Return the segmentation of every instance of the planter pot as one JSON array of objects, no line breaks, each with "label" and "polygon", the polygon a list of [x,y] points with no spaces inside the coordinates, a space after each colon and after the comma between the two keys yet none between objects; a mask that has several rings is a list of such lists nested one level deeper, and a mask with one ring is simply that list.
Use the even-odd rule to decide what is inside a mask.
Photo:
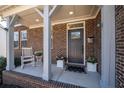
[{"label": "planter pot", "polygon": [[36,56],[36,61],[38,62],[42,62],[42,58],[44,57],[41,56]]},{"label": "planter pot", "polygon": [[57,67],[64,68],[64,60],[57,60]]},{"label": "planter pot", "polygon": [[87,62],[87,70],[92,72],[96,72],[97,63],[93,63],[95,64]]}]

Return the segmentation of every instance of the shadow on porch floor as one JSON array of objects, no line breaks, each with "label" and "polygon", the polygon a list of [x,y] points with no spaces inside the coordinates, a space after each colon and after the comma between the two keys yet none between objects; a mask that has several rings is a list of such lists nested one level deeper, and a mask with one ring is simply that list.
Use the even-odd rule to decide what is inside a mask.
[{"label": "shadow on porch floor", "polygon": [[[100,82],[100,77],[98,73],[96,72],[88,72],[87,74],[81,73],[76,72],[66,71],[63,69],[56,67],[56,64],[52,64],[52,78],[51,78],[52,80],[66,83],[77,85],[83,87],[94,88],[98,88],[100,87],[99,80]],[[28,63],[30,64],[26,64],[24,68],[25,69],[21,69],[21,67],[18,67],[13,70],[14,71],[23,73],[31,75],[38,77],[42,77],[42,64],[38,63],[37,62],[36,67],[33,67],[32,64]]]}]

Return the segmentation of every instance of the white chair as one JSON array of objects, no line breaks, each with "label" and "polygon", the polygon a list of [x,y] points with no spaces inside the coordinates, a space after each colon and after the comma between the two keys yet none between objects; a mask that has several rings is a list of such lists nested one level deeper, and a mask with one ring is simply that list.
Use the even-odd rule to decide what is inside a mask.
[{"label": "white chair", "polygon": [[32,48],[22,48],[22,52],[21,61],[21,68],[24,68],[24,64],[27,62],[32,62],[34,67],[35,65],[35,61]]}]

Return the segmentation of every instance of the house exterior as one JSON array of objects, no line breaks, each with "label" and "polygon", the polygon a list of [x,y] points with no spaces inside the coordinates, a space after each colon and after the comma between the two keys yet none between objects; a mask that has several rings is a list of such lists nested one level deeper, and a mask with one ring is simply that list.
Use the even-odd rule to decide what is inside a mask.
[{"label": "house exterior", "polygon": [[124,87],[124,83],[123,78],[124,74],[123,71],[124,65],[123,67],[124,59],[124,53],[123,51],[124,47],[123,49],[124,45],[124,41],[123,34],[124,33],[123,29],[123,25],[122,25],[124,21],[123,19],[124,13],[123,15],[124,7],[124,6],[116,6],[115,10],[115,14],[116,28],[116,35],[115,33],[116,37],[116,87]]},{"label": "house exterior", "polygon": [[[96,11],[96,16],[91,18],[91,17],[84,20],[83,18],[77,21],[72,21],[72,19],[68,22],[69,21],[55,23],[50,26],[51,24],[51,14],[55,15],[52,11],[57,11],[56,6],[51,9],[51,11],[48,11],[50,7],[50,6],[42,6],[44,13],[41,12],[43,11],[39,11],[39,8],[36,8],[38,6],[26,7],[22,9],[26,10],[31,8],[35,8],[36,11],[43,19],[43,26],[39,25],[41,26],[28,27],[25,25],[18,25],[13,28],[15,20],[13,20],[12,25],[11,25],[7,34],[8,39],[7,40],[7,58],[8,56],[7,70],[12,70],[14,67],[13,62],[14,54],[16,58],[21,56],[21,51],[22,47],[32,47],[34,51],[39,50],[43,50],[44,54],[43,60],[44,58],[43,71],[43,79],[46,80],[50,80],[51,73],[50,69],[50,65],[51,63],[56,64],[56,56],[60,54],[68,58],[69,53],[69,30],[71,29],[68,29],[69,24],[80,23],[84,24],[82,29],[86,32],[83,33],[84,38],[85,37],[82,43],[83,44],[84,44],[83,48],[84,48],[83,54],[83,58],[84,62],[86,62],[86,58],[90,56],[95,56],[97,59],[98,64],[97,69],[97,70],[101,77],[100,83],[101,87],[124,87],[124,82],[123,77],[124,73],[123,69],[124,67],[123,62],[124,62],[123,58],[124,52],[123,50],[124,46],[123,41],[124,43],[123,32],[123,16],[124,6],[96,6],[99,8],[97,13]],[[93,38],[93,42],[91,43],[88,42],[88,38]],[[11,43],[14,37],[14,44],[12,45]],[[4,12],[4,16],[8,16],[7,11],[5,14]],[[11,31],[13,31],[14,35],[11,34]],[[23,34],[25,34],[26,38],[23,37]],[[19,9],[21,10],[19,11],[25,11],[23,10]],[[15,13],[12,14],[16,14],[16,11]],[[16,35],[16,37],[13,36]]]},{"label": "house exterior", "polygon": [[[68,31],[67,24],[69,23],[62,23],[60,24],[56,24],[52,26],[52,49],[51,47],[52,53],[52,61],[55,65],[56,61],[56,56],[57,56],[61,54],[65,57],[67,57],[67,35]],[[87,38],[90,37],[94,37],[95,39],[94,43],[88,43],[87,41],[86,56],[86,57],[93,56],[97,57],[99,63],[100,61],[100,53],[101,49],[100,45],[101,41],[100,40],[101,36],[101,32],[100,27],[97,27],[97,23],[100,23],[100,10],[99,12],[96,17],[96,18],[86,20],[85,23],[86,29],[85,27],[86,32],[86,36]],[[22,31],[26,30],[27,32],[27,42],[26,47],[31,47],[35,50],[33,51],[42,50],[43,50],[43,27],[34,28],[30,28],[32,29],[23,26],[19,26],[15,28],[15,32],[19,32],[19,34],[21,34],[21,30]],[[19,48],[15,48],[15,57],[20,57],[21,55],[21,47],[22,49],[21,42],[21,35],[20,35],[19,44]],[[82,23],[83,23],[83,20],[78,21]],[[42,44],[38,43],[41,42]],[[74,21],[73,23],[75,23]],[[97,51],[94,51],[95,50]]]}]

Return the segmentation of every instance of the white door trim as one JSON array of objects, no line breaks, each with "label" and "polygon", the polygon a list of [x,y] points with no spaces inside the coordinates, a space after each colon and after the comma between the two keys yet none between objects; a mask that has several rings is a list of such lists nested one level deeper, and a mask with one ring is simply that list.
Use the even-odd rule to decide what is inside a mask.
[{"label": "white door trim", "polygon": [[[84,55],[83,57],[84,61],[84,65],[83,63],[84,67],[86,64],[86,36],[85,25],[85,21],[79,21],[83,23],[83,27],[74,28],[72,29],[81,29],[82,28],[83,30],[83,36],[84,34],[83,38],[84,42],[83,41],[84,45]],[[66,56],[68,59],[68,30],[70,30],[68,27],[68,23],[66,26],[67,30],[66,31]],[[75,23],[74,21],[73,23]],[[78,23],[77,21],[76,23]],[[68,64],[68,61],[67,62]],[[78,65],[78,64],[77,63],[77,65]]]}]

